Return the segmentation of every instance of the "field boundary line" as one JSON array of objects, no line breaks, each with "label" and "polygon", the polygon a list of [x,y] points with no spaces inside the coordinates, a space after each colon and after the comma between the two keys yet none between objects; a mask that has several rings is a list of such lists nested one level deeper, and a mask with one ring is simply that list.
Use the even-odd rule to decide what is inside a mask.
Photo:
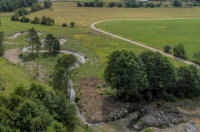
[{"label": "field boundary line", "polygon": [[188,60],[183,59],[178,57],[173,56],[172,54],[166,53],[158,49],[151,47],[135,41],[119,36],[108,32],[103,30],[96,27],[94,26],[97,24],[104,22],[112,21],[125,20],[185,20],[196,19],[200,19],[200,18],[162,18],[164,19],[160,18],[162,19],[115,19],[100,21],[96,22],[91,24],[90,27],[94,30],[110,36],[116,38],[117,38],[130,43],[144,48],[148,49],[152,51],[159,52],[161,54],[176,60],[182,62],[186,64],[193,65],[199,68],[200,68],[200,65],[194,63]]}]

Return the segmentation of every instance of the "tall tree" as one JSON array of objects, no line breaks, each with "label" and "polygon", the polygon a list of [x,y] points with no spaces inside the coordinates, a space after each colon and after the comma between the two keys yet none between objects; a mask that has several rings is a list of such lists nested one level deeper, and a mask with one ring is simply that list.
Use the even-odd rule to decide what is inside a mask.
[{"label": "tall tree", "polygon": [[36,50],[38,54],[41,47],[41,44],[39,36],[37,32],[34,28],[30,28],[32,29],[29,29],[29,36],[28,34],[29,38],[28,36],[29,40],[29,41],[31,45],[31,50],[33,54],[34,47]]},{"label": "tall tree", "polygon": [[58,39],[53,36],[53,34],[48,34],[45,40],[45,46],[49,52],[50,53],[51,53],[55,54],[60,52],[60,44]]},{"label": "tall tree", "polygon": [[44,3],[44,7],[46,8],[50,8],[52,6],[52,2],[49,0],[45,0]]},{"label": "tall tree", "polygon": [[174,87],[175,79],[175,73],[173,65],[169,62],[166,57],[163,57],[160,53],[156,52],[148,51],[140,54],[140,57],[142,61],[146,68],[147,77],[150,84],[151,91],[149,91],[152,95],[152,97],[157,98],[162,98],[163,94],[165,94],[165,92]]},{"label": "tall tree", "polygon": [[71,80],[70,75],[72,68],[76,63],[77,62],[77,58],[74,56],[70,54],[66,54],[68,55],[63,55],[62,57],[57,60],[57,64],[56,64],[53,76],[53,80],[52,83],[54,90],[59,91],[63,91],[67,96],[69,95],[70,81]]},{"label": "tall tree", "polygon": [[148,82],[146,73],[144,65],[140,59],[132,52],[126,51],[127,50],[122,50],[120,51],[116,51],[112,52],[108,58],[108,60],[106,68],[104,72],[104,77],[106,81],[106,82],[110,84],[112,88],[117,90],[117,98],[118,98],[124,101],[136,101],[140,100],[140,101],[144,99],[142,92],[147,90],[149,88],[149,84]]}]

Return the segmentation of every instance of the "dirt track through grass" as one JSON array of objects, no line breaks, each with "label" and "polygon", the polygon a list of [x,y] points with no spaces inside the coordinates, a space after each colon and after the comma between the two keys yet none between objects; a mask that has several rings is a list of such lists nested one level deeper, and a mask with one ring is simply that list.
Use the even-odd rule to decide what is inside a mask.
[{"label": "dirt track through grass", "polygon": [[[91,25],[90,27],[94,30],[108,35],[112,37],[117,38],[130,43],[144,48],[148,49],[152,51],[158,52],[166,56],[181,62],[191,65],[195,65],[196,67],[200,67],[200,66],[190,61],[182,59],[178,57],[176,57],[171,54],[166,53],[158,49],[154,48],[151,47],[135,41],[119,36],[112,33],[110,33],[106,31],[100,29],[94,26],[97,24],[104,22],[107,22],[105,21],[98,21],[100,22],[96,22],[92,24]],[[183,18],[176,18],[180,20],[183,19],[185,18]],[[168,18],[165,20],[170,20],[172,18]],[[163,20],[165,19],[156,19],[159,20]],[[114,21],[112,20],[106,20],[109,21]],[[190,19],[194,19],[192,18],[187,18]],[[195,18],[198,19],[200,18]],[[135,20],[137,20],[136,18]],[[139,20],[141,20],[140,18]]]}]

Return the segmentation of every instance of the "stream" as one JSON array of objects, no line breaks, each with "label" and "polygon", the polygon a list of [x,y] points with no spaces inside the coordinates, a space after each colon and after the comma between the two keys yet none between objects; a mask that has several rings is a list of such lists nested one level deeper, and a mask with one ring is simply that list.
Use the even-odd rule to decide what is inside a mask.
[{"label": "stream", "polygon": [[[73,87],[73,82],[70,78],[69,82],[70,86],[70,92],[69,90],[70,98],[70,102],[74,104],[76,104],[75,105],[77,109],[77,114],[80,119],[83,123],[88,125],[89,126],[94,126],[103,124],[103,122],[101,123],[90,123],[85,120],[85,118],[84,118],[79,110],[79,109],[76,103],[75,103],[76,93],[75,89]],[[71,69],[73,69],[77,68],[82,64],[86,63],[88,60],[88,58],[83,54],[79,52],[72,51],[66,50],[60,50],[61,53],[71,54],[77,57],[77,58],[79,62],[80,63],[76,63]],[[31,53],[29,52],[31,52],[30,47],[24,47],[22,51],[25,52]],[[59,42],[62,44],[68,40],[66,39],[59,39]],[[40,50],[40,52],[44,53],[45,52],[49,52],[46,50]],[[36,52],[35,50],[34,52]]]}]

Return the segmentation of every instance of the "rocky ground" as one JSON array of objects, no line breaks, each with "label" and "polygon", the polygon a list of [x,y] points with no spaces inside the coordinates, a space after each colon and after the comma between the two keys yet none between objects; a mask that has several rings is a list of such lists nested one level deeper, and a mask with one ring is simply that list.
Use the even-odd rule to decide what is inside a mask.
[{"label": "rocky ground", "polygon": [[102,83],[104,81],[94,78],[88,79],[83,79],[80,87],[81,93],[79,103],[79,108],[82,114],[86,121],[90,123],[103,122],[111,122],[112,126],[114,123],[114,127],[111,127],[107,124],[103,124],[99,126],[94,128],[95,132],[101,132],[100,129],[109,130],[115,132],[135,132],[140,131],[146,128],[150,128],[156,132],[196,132],[200,131],[200,124],[199,103],[199,99],[193,100],[183,100],[171,103],[161,102],[156,102],[149,104],[143,104],[125,103],[114,100],[113,97],[106,95],[102,95],[98,94],[97,89],[97,85]]}]

